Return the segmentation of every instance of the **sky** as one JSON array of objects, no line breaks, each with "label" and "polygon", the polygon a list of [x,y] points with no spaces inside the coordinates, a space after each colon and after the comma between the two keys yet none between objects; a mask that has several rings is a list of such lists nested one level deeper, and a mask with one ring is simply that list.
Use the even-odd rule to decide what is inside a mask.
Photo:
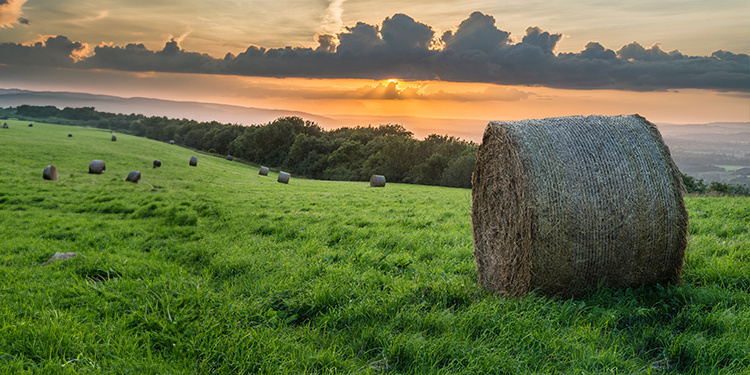
[{"label": "sky", "polygon": [[432,133],[451,134],[478,141],[487,121],[595,114],[612,115],[638,113],[655,123],[699,123],[750,120],[750,2],[745,0],[681,1],[506,0],[431,1],[361,0],[244,0],[207,1],[187,0],[113,1],[0,0],[0,88],[73,92],[207,102],[307,112],[336,119],[323,127],[402,123],[419,137]]}]

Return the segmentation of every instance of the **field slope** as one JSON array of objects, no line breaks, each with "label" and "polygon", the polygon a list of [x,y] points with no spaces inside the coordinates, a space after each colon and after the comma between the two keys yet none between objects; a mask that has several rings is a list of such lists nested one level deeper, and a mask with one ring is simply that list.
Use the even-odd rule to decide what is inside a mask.
[{"label": "field slope", "polygon": [[[8,121],[10,129],[0,129],[0,373],[307,373],[506,374],[529,373],[688,373],[750,373],[750,198],[687,198],[691,224],[684,284],[625,290],[599,289],[583,297],[562,300],[533,294],[520,300],[497,297],[478,288],[472,250],[469,190],[399,184],[370,189],[366,182],[339,182],[292,179],[288,185],[276,183],[276,173],[259,177],[257,167],[199,154],[181,147],[120,134],[114,143],[108,130]],[[108,167],[103,175],[87,174],[89,161],[103,159]],[[59,181],[42,180],[42,171],[49,163],[58,167]],[[77,252],[76,257],[43,264],[56,252]],[[124,181],[133,169],[143,173],[139,184]],[[187,166],[191,155],[198,156],[198,167]],[[162,161],[162,168],[151,168],[154,158]]]}]

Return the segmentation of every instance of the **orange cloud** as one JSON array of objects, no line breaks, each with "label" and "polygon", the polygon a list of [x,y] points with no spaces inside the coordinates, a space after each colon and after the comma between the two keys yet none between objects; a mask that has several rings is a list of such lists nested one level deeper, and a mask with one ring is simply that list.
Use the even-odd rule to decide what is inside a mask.
[{"label": "orange cloud", "polygon": [[26,0],[7,0],[3,1],[0,1],[0,27],[5,28],[12,28],[13,24],[17,24],[24,23],[21,17],[23,13],[21,9]]}]

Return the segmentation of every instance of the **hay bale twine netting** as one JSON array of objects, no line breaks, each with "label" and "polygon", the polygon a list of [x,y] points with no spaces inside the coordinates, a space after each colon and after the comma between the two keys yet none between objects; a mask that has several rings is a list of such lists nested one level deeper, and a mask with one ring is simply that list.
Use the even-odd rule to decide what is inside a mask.
[{"label": "hay bale twine netting", "polygon": [[259,175],[266,176],[267,176],[269,172],[269,168],[264,166],[260,166],[259,173]]},{"label": "hay bale twine netting", "polygon": [[153,168],[156,168],[161,167],[161,163],[160,160],[157,159],[153,161]]},{"label": "hay bale twine netting", "polygon": [[370,179],[370,187],[384,187],[386,183],[386,179],[385,176],[381,175],[372,175]]},{"label": "hay bale twine netting", "polygon": [[135,183],[138,183],[141,178],[141,173],[138,171],[131,171],[126,178],[126,182],[127,181]]},{"label": "hay bale twine netting", "polygon": [[288,184],[290,179],[290,173],[289,173],[281,171],[280,170],[277,181],[281,183],[283,183]]},{"label": "hay bale twine netting", "polygon": [[89,165],[89,173],[92,174],[101,174],[106,170],[106,166],[104,161],[100,160],[93,160]]},{"label": "hay bale twine netting", "polygon": [[480,285],[509,296],[522,296],[533,289],[546,294],[576,295],[602,284],[611,287],[625,287],[679,281],[687,240],[688,218],[682,195],[683,188],[681,176],[655,125],[638,115],[624,116],[577,116],[513,122],[490,122],[485,131],[482,144],[478,149],[472,181],[472,220],[474,235],[474,252]]},{"label": "hay bale twine netting", "polygon": [[189,163],[190,166],[197,166],[197,157],[195,156],[191,156]]},{"label": "hay bale twine netting", "polygon": [[43,179],[46,180],[50,180],[57,181],[58,179],[58,173],[56,167],[53,165],[48,165],[43,171]]}]

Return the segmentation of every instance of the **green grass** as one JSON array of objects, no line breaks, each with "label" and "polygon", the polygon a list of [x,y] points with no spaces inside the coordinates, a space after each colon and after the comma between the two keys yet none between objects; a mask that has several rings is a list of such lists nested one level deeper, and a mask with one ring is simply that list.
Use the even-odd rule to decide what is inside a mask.
[{"label": "green grass", "polygon": [[[520,300],[497,297],[478,287],[472,251],[469,190],[388,183],[384,189],[371,189],[366,182],[337,182],[294,179],[287,185],[276,183],[276,175],[258,176],[257,167],[198,154],[198,167],[187,166],[192,150],[118,133],[114,143],[106,130],[7,121],[11,129],[0,129],[0,373],[285,373],[514,374],[518,373],[717,374],[750,373],[750,200],[746,198],[687,198],[691,224],[684,284],[624,290],[599,289],[577,299],[558,299],[532,294]],[[87,174],[88,162],[102,158],[108,165],[104,175]],[[58,167],[59,181],[43,181],[41,172],[48,163]],[[78,252],[78,257],[42,265],[54,252]],[[143,172],[139,185],[124,181],[132,169]],[[155,158],[162,160],[162,168],[150,168]]]}]

